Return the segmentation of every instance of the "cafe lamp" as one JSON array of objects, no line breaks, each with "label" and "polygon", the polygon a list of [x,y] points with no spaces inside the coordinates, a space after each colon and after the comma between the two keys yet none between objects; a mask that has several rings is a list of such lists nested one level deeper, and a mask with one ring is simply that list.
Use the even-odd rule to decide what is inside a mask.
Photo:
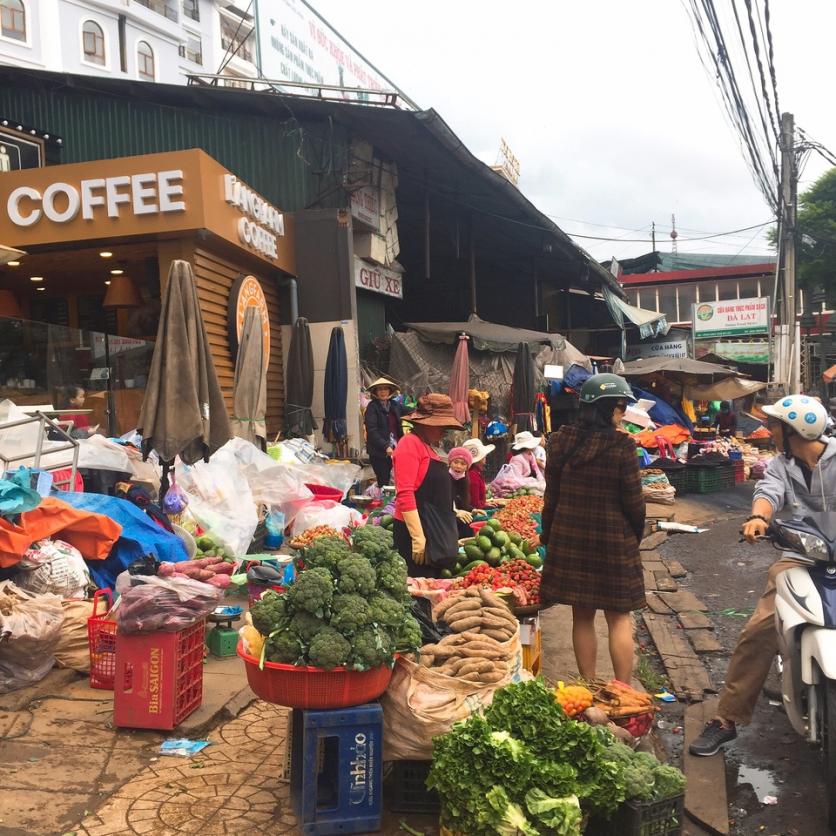
[{"label": "cafe lamp", "polygon": [[112,277],[103,301],[103,307],[108,308],[131,308],[140,307],[142,303],[138,289],[131,278],[125,275],[112,276]]}]

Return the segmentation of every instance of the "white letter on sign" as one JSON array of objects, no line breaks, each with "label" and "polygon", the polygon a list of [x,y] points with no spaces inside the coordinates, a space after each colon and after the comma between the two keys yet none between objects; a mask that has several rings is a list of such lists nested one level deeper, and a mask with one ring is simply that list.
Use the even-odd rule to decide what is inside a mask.
[{"label": "white letter on sign", "polygon": [[38,208],[34,208],[27,214],[21,213],[19,204],[22,198],[28,198],[36,203],[40,201],[40,195],[36,189],[26,186],[22,186],[15,189],[11,192],[7,201],[7,212],[8,216],[13,223],[18,226],[25,227],[35,224],[41,216],[41,210]]},{"label": "white letter on sign", "polygon": [[182,181],[183,175],[182,170],[172,170],[170,171],[159,172],[158,176],[159,188],[159,204],[160,212],[164,213],[168,212],[185,211],[186,207],[185,202],[181,200],[172,200],[172,198],[183,196],[183,187],[182,182],[178,183],[172,181]]},{"label": "white letter on sign", "polygon": [[107,206],[108,216],[112,218],[119,218],[119,204],[131,203],[131,196],[127,193],[120,193],[117,189],[121,186],[129,185],[131,181],[130,176],[119,176],[115,177],[107,178],[106,183]]},{"label": "white letter on sign", "polygon": [[154,214],[158,212],[158,208],[156,202],[146,203],[146,199],[156,198],[156,175],[152,173],[132,175],[131,179],[133,196],[133,210],[135,215]]},{"label": "white letter on sign", "polygon": [[[50,185],[45,191],[43,197],[43,207],[44,213],[48,219],[56,223],[63,223],[71,221],[78,213],[80,206],[80,197],[78,191],[71,185],[61,182]],[[67,201],[67,207],[62,211],[57,210],[55,206],[55,196],[65,194]]]},{"label": "white letter on sign", "polygon": [[102,189],[105,185],[105,179],[92,179],[90,180],[82,180],[80,186],[81,190],[82,216],[85,220],[93,220],[93,207],[105,205],[104,195],[94,195],[93,189]]}]

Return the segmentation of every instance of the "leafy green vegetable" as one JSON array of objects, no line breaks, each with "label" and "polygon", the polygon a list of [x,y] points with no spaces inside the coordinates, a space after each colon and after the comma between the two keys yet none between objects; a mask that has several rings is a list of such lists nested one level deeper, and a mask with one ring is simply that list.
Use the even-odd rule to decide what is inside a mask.
[{"label": "leafy green vegetable", "polygon": [[319,567],[306,570],[298,574],[297,578],[286,593],[288,606],[295,611],[303,610],[322,618],[326,616],[334,596],[334,583],[332,575],[328,569]]},{"label": "leafy green vegetable", "polygon": [[385,559],[393,549],[393,534],[381,526],[367,525],[357,529],[353,534],[352,541],[353,548],[355,552],[367,558],[371,563],[375,564]]},{"label": "leafy green vegetable", "polygon": [[354,637],[350,660],[351,666],[358,670],[365,670],[375,667],[392,664],[394,649],[394,641],[388,630],[377,625],[369,625],[360,629]]},{"label": "leafy green vegetable", "polygon": [[260,599],[254,603],[250,609],[253,625],[262,635],[267,636],[286,625],[289,617],[285,596],[277,593],[273,590],[267,590],[262,595]]},{"label": "leafy green vegetable", "polygon": [[321,567],[333,572],[337,569],[342,560],[350,556],[351,552],[349,545],[341,538],[333,537],[317,538],[304,551],[303,559],[306,569]]},{"label": "leafy green vegetable", "polygon": [[368,559],[359,555],[352,555],[341,562],[338,569],[339,573],[338,586],[340,592],[344,594],[357,594],[363,596],[368,596],[375,590],[377,580],[375,571]]},{"label": "leafy green vegetable", "polygon": [[326,669],[331,669],[345,665],[351,652],[351,645],[348,640],[332,628],[328,627],[318,633],[311,643],[308,649],[308,656],[312,665]]},{"label": "leafy green vegetable", "polygon": [[532,826],[519,805],[511,802],[503,787],[495,786],[486,793],[486,800],[496,815],[492,817],[491,823],[494,828],[494,832],[502,836],[539,836],[539,831]]},{"label": "leafy green vegetable", "polygon": [[290,620],[289,626],[289,630],[297,636],[307,646],[319,632],[328,625],[323,619],[304,610],[300,610],[294,614]]},{"label": "leafy green vegetable", "polygon": [[264,657],[266,661],[275,663],[288,664],[297,664],[303,661],[304,648],[298,637],[294,635],[285,629],[277,632],[270,636],[265,642]]},{"label": "leafy green vegetable", "polygon": [[331,626],[345,635],[351,635],[369,623],[370,619],[369,607],[366,599],[359,595],[353,594],[339,594],[333,598]]},{"label": "leafy green vegetable", "polygon": [[557,836],[574,836],[581,833],[582,815],[578,798],[574,795],[563,797],[552,797],[538,789],[532,789],[525,795],[525,805],[528,812],[535,820],[537,824],[541,824],[548,829],[548,833]]},{"label": "leafy green vegetable", "polygon": [[686,785],[686,779],[682,772],[677,768],[671,765],[665,764],[657,764],[653,772],[654,778],[654,789],[653,796],[654,800],[662,800],[680,795],[684,792]]}]

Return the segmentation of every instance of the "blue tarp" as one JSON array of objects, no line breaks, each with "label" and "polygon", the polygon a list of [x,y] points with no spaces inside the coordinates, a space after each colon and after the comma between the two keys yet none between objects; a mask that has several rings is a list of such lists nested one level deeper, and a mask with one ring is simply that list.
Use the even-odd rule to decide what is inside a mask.
[{"label": "blue tarp", "polygon": [[664,426],[674,424],[678,424],[687,428],[689,431],[693,431],[693,424],[684,413],[680,407],[675,407],[665,402],[657,396],[645,391],[634,385],[631,385],[631,389],[634,395],[638,399],[645,399],[653,401],[656,405],[647,412],[651,418],[658,426]]},{"label": "blue tarp", "polygon": [[122,534],[115,544],[108,558],[104,560],[92,560],[87,562],[92,577],[97,586],[114,588],[116,577],[132,563],[151,553],[160,561],[179,562],[189,559],[185,547],[179,537],[169,533],[156,524],[138,508],[128,501],[100,494],[62,493],[59,498],[75,508],[104,515],[122,525]]}]

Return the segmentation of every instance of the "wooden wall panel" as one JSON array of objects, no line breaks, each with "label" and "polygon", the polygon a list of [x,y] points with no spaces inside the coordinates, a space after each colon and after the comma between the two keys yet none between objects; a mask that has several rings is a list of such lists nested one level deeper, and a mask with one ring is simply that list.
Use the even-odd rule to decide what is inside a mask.
[{"label": "wooden wall panel", "polygon": [[282,426],[284,414],[284,390],[279,293],[276,281],[236,265],[233,261],[210,250],[198,247],[194,251],[193,263],[204,322],[221,386],[226,400],[229,413],[232,417],[232,398],[235,365],[230,350],[228,338],[228,305],[230,292],[233,284],[240,275],[253,275],[260,281],[268,305],[271,331],[269,363],[267,373],[267,435],[274,436]]}]

